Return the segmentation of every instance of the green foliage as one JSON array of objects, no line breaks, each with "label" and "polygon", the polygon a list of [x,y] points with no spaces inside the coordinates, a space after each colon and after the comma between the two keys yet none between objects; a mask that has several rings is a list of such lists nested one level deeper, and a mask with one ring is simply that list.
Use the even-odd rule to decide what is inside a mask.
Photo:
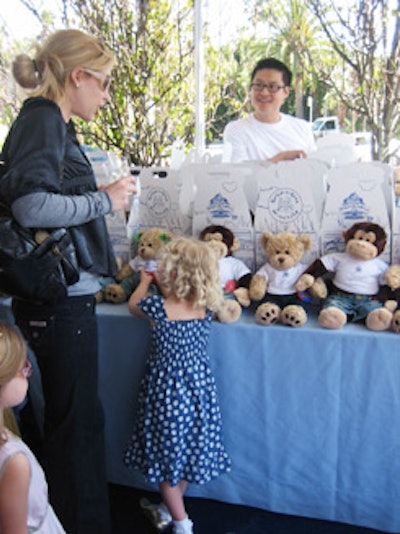
[{"label": "green foliage", "polygon": [[[399,135],[399,20],[387,5],[396,2],[398,16],[400,0],[350,0],[344,8],[340,0],[277,0],[273,3],[262,0],[245,0],[246,14],[241,35],[228,43],[218,47],[208,34],[204,34],[205,74],[205,129],[207,142],[220,141],[226,123],[251,111],[248,93],[251,70],[261,57],[273,56],[287,63],[293,72],[292,91],[282,111],[304,117],[308,95],[313,97],[314,115],[337,114],[349,130],[361,124],[372,131],[377,142],[376,157],[386,158],[385,148],[394,135]],[[109,103],[90,124],[77,121],[83,142],[128,156],[134,164],[146,166],[167,163],[173,141],[179,138],[187,149],[194,145],[195,131],[194,0],[59,0],[62,4],[62,21],[65,26],[80,27],[101,37],[117,57]],[[21,97],[10,77],[10,62],[17,52],[26,50],[30,42],[13,43],[4,29],[0,33],[0,110],[1,122],[9,125],[19,108]],[[24,4],[43,24],[42,36],[54,29],[54,15],[36,10],[39,0],[24,0]],[[392,41],[387,31],[394,26]]]},{"label": "green foliage", "polygon": [[120,0],[105,4],[95,0],[70,0],[81,25],[90,31],[99,34],[114,53],[117,59],[109,104],[100,112],[95,124],[81,124],[81,129],[85,142],[122,153],[138,165],[157,165],[166,155],[167,147],[176,138],[182,137],[190,143],[194,124],[193,107],[194,98],[193,39],[192,3],[188,2],[177,11],[173,1],[159,1],[152,0],[134,5],[130,2]]}]

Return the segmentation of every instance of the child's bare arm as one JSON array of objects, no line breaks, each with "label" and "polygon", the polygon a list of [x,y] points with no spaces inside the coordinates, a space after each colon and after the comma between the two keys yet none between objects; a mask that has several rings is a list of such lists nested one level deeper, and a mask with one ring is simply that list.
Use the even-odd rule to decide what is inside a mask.
[{"label": "child's bare arm", "polygon": [[139,284],[135,290],[130,297],[128,302],[128,306],[129,310],[133,315],[141,317],[146,316],[137,306],[138,302],[147,295],[149,287],[153,279],[153,274],[149,273],[142,269],[140,275],[140,280]]},{"label": "child's bare arm", "polygon": [[0,532],[3,534],[27,534],[28,497],[30,478],[30,467],[28,458],[22,453],[18,453],[8,460],[1,478],[0,485]]}]

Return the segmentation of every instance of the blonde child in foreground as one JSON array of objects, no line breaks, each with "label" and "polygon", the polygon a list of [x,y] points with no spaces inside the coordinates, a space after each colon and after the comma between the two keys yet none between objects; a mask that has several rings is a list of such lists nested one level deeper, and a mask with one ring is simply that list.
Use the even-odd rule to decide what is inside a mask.
[{"label": "blonde child in foreground", "polygon": [[0,323],[0,530],[1,534],[26,534],[32,532],[43,534],[60,534],[65,532],[48,501],[47,486],[43,471],[33,454],[23,441],[4,426],[4,410],[18,405],[24,400],[28,387],[28,381],[32,368],[27,356],[26,346],[21,336],[8,324]]},{"label": "blonde child in foreground", "polygon": [[158,263],[158,270],[155,276],[163,295],[146,296],[152,276],[145,272],[141,272],[141,282],[129,300],[129,310],[135,315],[149,317],[152,325],[152,346],[140,392],[137,426],[124,456],[124,462],[129,467],[141,470],[148,482],[159,484],[163,502],[159,505],[141,502],[158,527],[173,521],[173,534],[192,534],[194,525],[187,515],[183,497],[188,483],[203,484],[230,470],[230,460],[222,442],[221,431],[221,419],[215,382],[209,366],[207,347],[213,313],[224,301],[219,279],[217,259],[210,246],[199,241],[183,237],[174,239],[166,246]]}]

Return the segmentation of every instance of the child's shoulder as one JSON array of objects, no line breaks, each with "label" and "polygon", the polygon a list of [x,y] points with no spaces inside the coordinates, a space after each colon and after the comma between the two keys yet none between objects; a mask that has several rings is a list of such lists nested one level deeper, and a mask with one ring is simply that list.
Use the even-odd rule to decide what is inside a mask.
[{"label": "child's shoulder", "polygon": [[29,469],[29,461],[30,451],[27,445],[22,440],[22,439],[7,431],[7,440],[0,447],[0,470],[2,473],[7,466],[8,471],[22,470]]},{"label": "child's shoulder", "polygon": [[160,295],[151,295],[147,296],[140,300],[137,306],[147,315],[153,317],[163,312],[164,312],[164,298]]}]

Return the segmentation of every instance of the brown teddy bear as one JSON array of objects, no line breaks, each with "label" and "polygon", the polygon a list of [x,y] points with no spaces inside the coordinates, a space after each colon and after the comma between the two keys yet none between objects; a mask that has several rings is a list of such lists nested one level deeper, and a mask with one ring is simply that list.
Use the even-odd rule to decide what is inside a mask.
[{"label": "brown teddy bear", "polygon": [[366,327],[375,331],[389,329],[394,314],[378,300],[378,294],[380,287],[386,283],[387,263],[378,257],[384,250],[387,238],[384,229],[378,224],[364,221],[353,224],[348,230],[343,232],[345,244],[345,251],[325,255],[311,264],[300,278],[295,287],[299,290],[304,290],[312,284],[316,276],[322,276],[328,272],[334,273],[329,297],[324,302],[318,318],[321,325],[329,329],[338,329],[342,327],[349,321],[358,321],[365,320]]},{"label": "brown teddy bear", "polygon": [[225,323],[235,322],[241,315],[242,308],[250,305],[249,291],[248,289],[252,274],[250,270],[243,261],[233,256],[233,252],[239,248],[239,241],[231,230],[225,226],[212,224],[204,228],[199,235],[199,239],[208,243],[216,252],[218,259],[220,280],[225,296],[225,301],[223,307],[218,311],[217,316],[218,320]]},{"label": "brown teddy bear", "polygon": [[[312,298],[301,297],[296,290],[295,285],[298,279],[308,266],[300,261],[307,250],[311,247],[311,236],[286,232],[274,234],[266,231],[260,236],[260,243],[267,257],[267,261],[256,273],[252,278],[249,289],[250,298],[254,301],[263,301],[256,309],[255,317],[257,323],[266,326],[280,322],[287,326],[298,327],[302,326],[307,322],[306,302]],[[325,284],[321,279],[317,279],[314,284],[310,284],[310,293],[313,297],[324,298],[327,293]]]},{"label": "brown teddy bear", "polygon": [[[102,293],[104,301],[116,304],[127,301],[139,283],[140,279],[140,271],[143,267],[149,272],[155,272],[157,265],[157,258],[160,250],[166,243],[172,239],[173,233],[164,229],[156,227],[152,227],[139,233],[134,239],[137,241],[136,254],[128,264],[124,264],[119,270],[114,279],[104,279],[102,285]],[[151,290],[156,293],[159,290],[155,282],[151,286]]]}]

